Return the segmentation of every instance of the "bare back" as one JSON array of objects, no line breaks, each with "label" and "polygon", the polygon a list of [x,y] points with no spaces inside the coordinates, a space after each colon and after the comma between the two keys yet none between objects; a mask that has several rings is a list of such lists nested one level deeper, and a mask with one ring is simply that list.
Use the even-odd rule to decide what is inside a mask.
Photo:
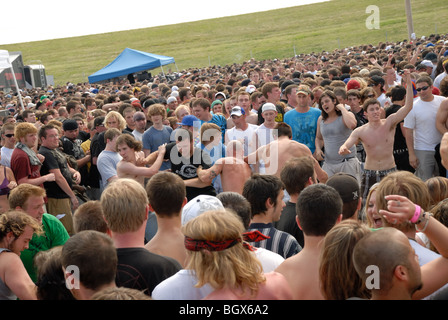
[{"label": "bare back", "polygon": [[238,192],[236,193],[242,194],[244,184],[251,176],[252,172],[250,166],[245,162],[241,159],[230,157],[226,157],[219,160],[218,159],[218,163],[222,164],[221,179],[222,187],[224,192],[229,191]]},{"label": "bare back", "polygon": [[275,271],[276,271],[284,275],[288,282],[293,293],[293,299],[298,300],[325,300],[320,290],[319,273],[319,253],[315,254],[314,251],[309,252],[304,249],[300,252],[284,261]]},{"label": "bare back", "polygon": [[265,165],[265,173],[280,177],[280,173],[286,162],[292,158],[295,158],[304,156],[308,156],[313,159],[316,175],[320,182],[325,183],[328,178],[327,173],[321,168],[319,164],[312,155],[311,152],[307,146],[291,139],[287,138],[280,138],[259,149],[258,153]]}]

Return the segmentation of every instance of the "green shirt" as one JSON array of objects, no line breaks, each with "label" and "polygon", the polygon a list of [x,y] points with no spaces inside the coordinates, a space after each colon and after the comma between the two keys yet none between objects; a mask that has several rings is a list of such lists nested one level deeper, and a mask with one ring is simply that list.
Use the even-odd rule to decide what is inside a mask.
[{"label": "green shirt", "polygon": [[50,214],[44,212],[42,219],[43,234],[39,236],[34,234],[29,244],[29,248],[22,251],[20,257],[28,273],[33,281],[36,282],[37,278],[36,271],[34,265],[33,260],[36,254],[41,251],[45,251],[50,249],[54,247],[64,245],[67,240],[69,239],[69,235],[61,222],[57,218]]}]

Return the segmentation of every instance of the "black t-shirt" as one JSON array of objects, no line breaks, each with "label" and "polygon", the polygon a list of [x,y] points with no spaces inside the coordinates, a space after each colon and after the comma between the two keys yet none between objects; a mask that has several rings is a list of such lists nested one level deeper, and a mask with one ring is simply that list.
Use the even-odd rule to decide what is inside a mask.
[{"label": "black t-shirt", "polygon": [[[175,141],[166,145],[166,152],[164,158],[170,160],[171,166],[171,172],[172,172],[178,175],[184,180],[192,179],[198,177],[196,169],[201,165],[203,169],[208,169],[212,163],[210,157],[208,153],[204,152],[199,148],[194,147],[193,154],[189,159],[182,157],[178,150]],[[216,195],[216,191],[212,185],[202,188],[186,187],[187,195],[187,199],[190,200],[194,198],[199,195],[203,194],[215,196]]]},{"label": "black t-shirt", "polygon": [[96,165],[92,161],[94,157],[98,157],[100,152],[100,147],[98,141],[99,133],[96,133],[92,138],[90,147],[91,157],[90,164],[91,162],[90,170],[87,181],[87,185],[93,188],[100,188],[100,174]]},{"label": "black t-shirt", "polygon": [[144,248],[117,248],[118,261],[116,279],[116,285],[120,287],[124,287],[136,289],[142,291],[151,297],[153,290],[159,283],[175,274],[182,268],[179,262],[172,258],[155,254]]},{"label": "black t-shirt", "polygon": [[[73,183],[72,175],[68,167],[66,156],[58,149],[49,149],[43,146],[39,147],[39,154],[43,155],[45,159],[40,170],[41,177],[51,172],[49,170],[59,169],[66,180],[69,186],[71,187]],[[58,185],[55,180],[48,182],[44,182],[44,187],[46,190],[47,197],[60,199],[69,198],[69,197]]]},{"label": "black t-shirt", "polygon": [[294,236],[303,249],[304,245],[304,237],[303,232],[298,226],[296,220],[296,204],[289,201],[287,201],[285,206],[282,211],[280,218],[280,220],[275,223],[275,228],[282,231],[286,232]]},{"label": "black t-shirt", "polygon": [[[396,126],[396,128],[394,142],[394,150],[399,150],[406,149],[407,147],[406,141],[404,136],[403,135],[400,125],[401,122]],[[401,107],[400,105],[393,104],[393,105],[386,109],[386,117],[387,117],[392,114],[397,112]]]}]

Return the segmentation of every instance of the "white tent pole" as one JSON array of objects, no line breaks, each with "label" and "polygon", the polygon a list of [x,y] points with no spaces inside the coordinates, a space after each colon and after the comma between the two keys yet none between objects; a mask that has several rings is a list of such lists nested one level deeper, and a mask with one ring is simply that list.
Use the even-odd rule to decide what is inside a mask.
[{"label": "white tent pole", "polygon": [[14,81],[19,99],[21,105],[22,111],[25,110],[22,99],[19,87],[18,88],[18,84],[15,76],[15,74],[11,63],[11,67],[10,67],[12,72]]},{"label": "white tent pole", "polygon": [[163,70],[163,66],[162,65],[160,66],[164,77],[165,77],[165,74]]}]

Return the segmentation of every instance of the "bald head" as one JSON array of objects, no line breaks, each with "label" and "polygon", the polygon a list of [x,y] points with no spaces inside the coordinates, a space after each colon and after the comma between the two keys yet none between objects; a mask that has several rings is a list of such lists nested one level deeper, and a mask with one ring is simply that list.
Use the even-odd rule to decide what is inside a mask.
[{"label": "bald head", "polygon": [[377,290],[383,294],[387,293],[394,284],[393,278],[397,266],[403,266],[413,273],[416,272],[420,273],[420,269],[416,270],[415,265],[411,259],[415,259],[415,255],[413,249],[404,233],[394,228],[387,227],[382,229],[372,232],[360,240],[355,246],[353,254],[353,262],[357,273],[363,280],[369,282],[369,277],[374,269],[378,270],[379,274],[379,287],[376,287],[372,290]]}]

